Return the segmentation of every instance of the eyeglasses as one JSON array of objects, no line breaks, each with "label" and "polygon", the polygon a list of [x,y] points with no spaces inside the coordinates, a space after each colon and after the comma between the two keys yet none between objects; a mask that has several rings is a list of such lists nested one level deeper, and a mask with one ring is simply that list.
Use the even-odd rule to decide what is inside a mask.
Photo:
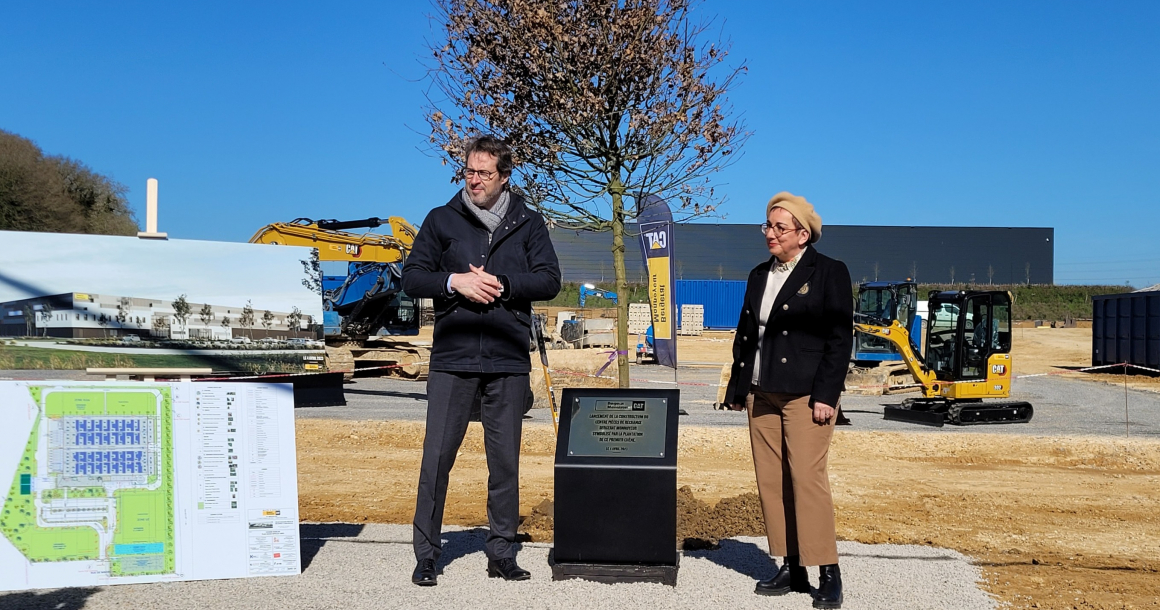
[{"label": "eyeglasses", "polygon": [[781,224],[780,223],[772,225],[767,222],[759,225],[761,231],[763,235],[767,233],[772,229],[774,238],[779,238],[784,234],[797,231],[798,229]]},{"label": "eyeglasses", "polygon": [[460,172],[460,176],[465,179],[469,179],[477,175],[482,181],[489,181],[498,174],[498,172],[485,170],[478,170],[467,168],[463,168]]}]

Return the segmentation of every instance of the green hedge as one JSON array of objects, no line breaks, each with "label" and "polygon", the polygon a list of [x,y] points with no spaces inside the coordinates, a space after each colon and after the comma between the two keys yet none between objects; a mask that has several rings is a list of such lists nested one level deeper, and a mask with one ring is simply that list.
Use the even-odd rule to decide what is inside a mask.
[{"label": "green hedge", "polygon": [[929,291],[962,290],[1008,290],[1014,295],[1013,317],[1018,320],[1066,320],[1092,317],[1092,306],[1091,297],[1106,294],[1117,294],[1131,291],[1132,287],[1121,285],[1019,285],[955,284],[919,284],[919,297],[925,299]]},{"label": "green hedge", "polygon": [[[1092,317],[1091,296],[1129,292],[1133,288],[1122,285],[1039,285],[935,284],[919,284],[919,294],[924,300],[930,291],[958,290],[1009,290],[1015,298],[1014,318],[1026,320],[1040,319],[1045,320],[1065,320]],[[579,307],[579,283],[565,283],[557,297],[546,303],[537,303],[537,306]],[[648,302],[647,286],[637,283],[630,283],[627,292],[628,302]],[[597,297],[590,297],[586,306],[598,308],[612,307],[611,301]],[[615,291],[614,282],[596,284],[599,289]]]}]

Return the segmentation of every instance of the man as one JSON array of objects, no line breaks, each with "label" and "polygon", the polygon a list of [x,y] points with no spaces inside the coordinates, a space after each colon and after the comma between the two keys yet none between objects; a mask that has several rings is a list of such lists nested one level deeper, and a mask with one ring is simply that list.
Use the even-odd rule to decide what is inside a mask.
[{"label": "man", "polygon": [[441,528],[449,476],[467,427],[473,400],[479,397],[489,475],[487,508],[490,530],[485,545],[489,576],[513,580],[527,580],[531,575],[516,564],[514,544],[519,514],[518,466],[522,418],[529,391],[531,302],[555,298],[560,289],[561,279],[558,261],[543,218],[526,207],[522,197],[507,190],[513,164],[509,146],[492,136],[482,136],[468,142],[461,176],[466,184],[447,204],[432,210],[422,224],[403,269],[403,289],[410,297],[434,299],[435,323],[429,376],[427,421],[413,530],[413,544],[417,562],[412,581],[420,586],[436,586]]},{"label": "man", "polygon": [[853,298],[849,273],[845,264],[820,254],[812,246],[821,236],[822,223],[813,206],[803,198],[782,191],[769,201],[762,232],[772,257],[751,271],[733,346],[734,361],[725,400],[736,410],[748,410],[755,470],[771,554],[785,558],[775,577],[757,582],[755,592],[764,595],[782,595],[792,592],[811,592],[805,566],[819,566],[819,584],[813,602],[815,608],[840,609],[843,599],[836,544],[835,521],[826,462],[853,341]]}]

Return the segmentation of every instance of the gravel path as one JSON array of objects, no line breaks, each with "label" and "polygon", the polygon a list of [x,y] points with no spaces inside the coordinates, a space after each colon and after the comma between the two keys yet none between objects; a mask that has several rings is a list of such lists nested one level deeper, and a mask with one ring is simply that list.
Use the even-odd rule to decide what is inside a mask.
[{"label": "gravel path", "polygon": [[[719,550],[688,552],[683,555],[676,588],[655,584],[601,584],[577,580],[552,582],[548,545],[527,544],[518,555],[521,565],[533,573],[531,581],[511,583],[486,577],[482,530],[446,531],[439,586],[421,589],[408,581],[414,565],[409,526],[302,524],[305,571],[299,576],[69,589],[0,594],[0,610],[78,609],[93,610],[310,609],[455,608],[686,608],[700,610],[716,608],[810,609],[811,599],[803,594],[761,598],[753,593],[754,580],[771,576],[764,538],[737,538],[723,541]],[[980,572],[959,553],[938,548],[839,542],[846,600],[842,608],[895,610],[940,608],[967,610],[995,608],[995,603],[976,586]],[[810,569],[812,582],[817,585],[817,570]]]},{"label": "gravel path", "polygon": [[[1056,376],[1017,378],[1013,384],[1013,398],[1030,402],[1036,410],[1032,421],[1026,424],[989,425],[936,428],[882,419],[883,405],[896,404],[912,394],[881,396],[844,396],[842,408],[854,424],[846,430],[901,431],[920,433],[1025,434],[1040,436],[1074,435],[1125,436],[1125,395],[1128,408],[1128,433],[1134,437],[1160,438],[1160,393],[1130,390],[1126,394],[1122,387],[1095,382],[1067,379]],[[426,412],[426,383],[383,378],[361,378],[346,386],[347,407],[298,408],[296,417],[367,420],[424,420]],[[701,367],[682,367],[679,371],[681,406],[690,414],[680,420],[683,426],[746,426],[744,413],[713,410],[720,369]],[[672,387],[672,370],[647,365],[632,367],[633,387]],[[529,421],[549,423],[550,418],[546,409],[532,410]]]}]

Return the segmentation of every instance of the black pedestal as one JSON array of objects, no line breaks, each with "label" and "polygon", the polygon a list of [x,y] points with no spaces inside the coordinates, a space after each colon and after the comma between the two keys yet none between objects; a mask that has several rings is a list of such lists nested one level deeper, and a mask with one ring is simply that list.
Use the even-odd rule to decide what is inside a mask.
[{"label": "black pedestal", "polygon": [[553,579],[578,577],[603,582],[659,582],[675,586],[678,563],[676,536],[676,453],[679,400],[678,390],[634,390],[568,388],[563,391],[555,468]]}]

